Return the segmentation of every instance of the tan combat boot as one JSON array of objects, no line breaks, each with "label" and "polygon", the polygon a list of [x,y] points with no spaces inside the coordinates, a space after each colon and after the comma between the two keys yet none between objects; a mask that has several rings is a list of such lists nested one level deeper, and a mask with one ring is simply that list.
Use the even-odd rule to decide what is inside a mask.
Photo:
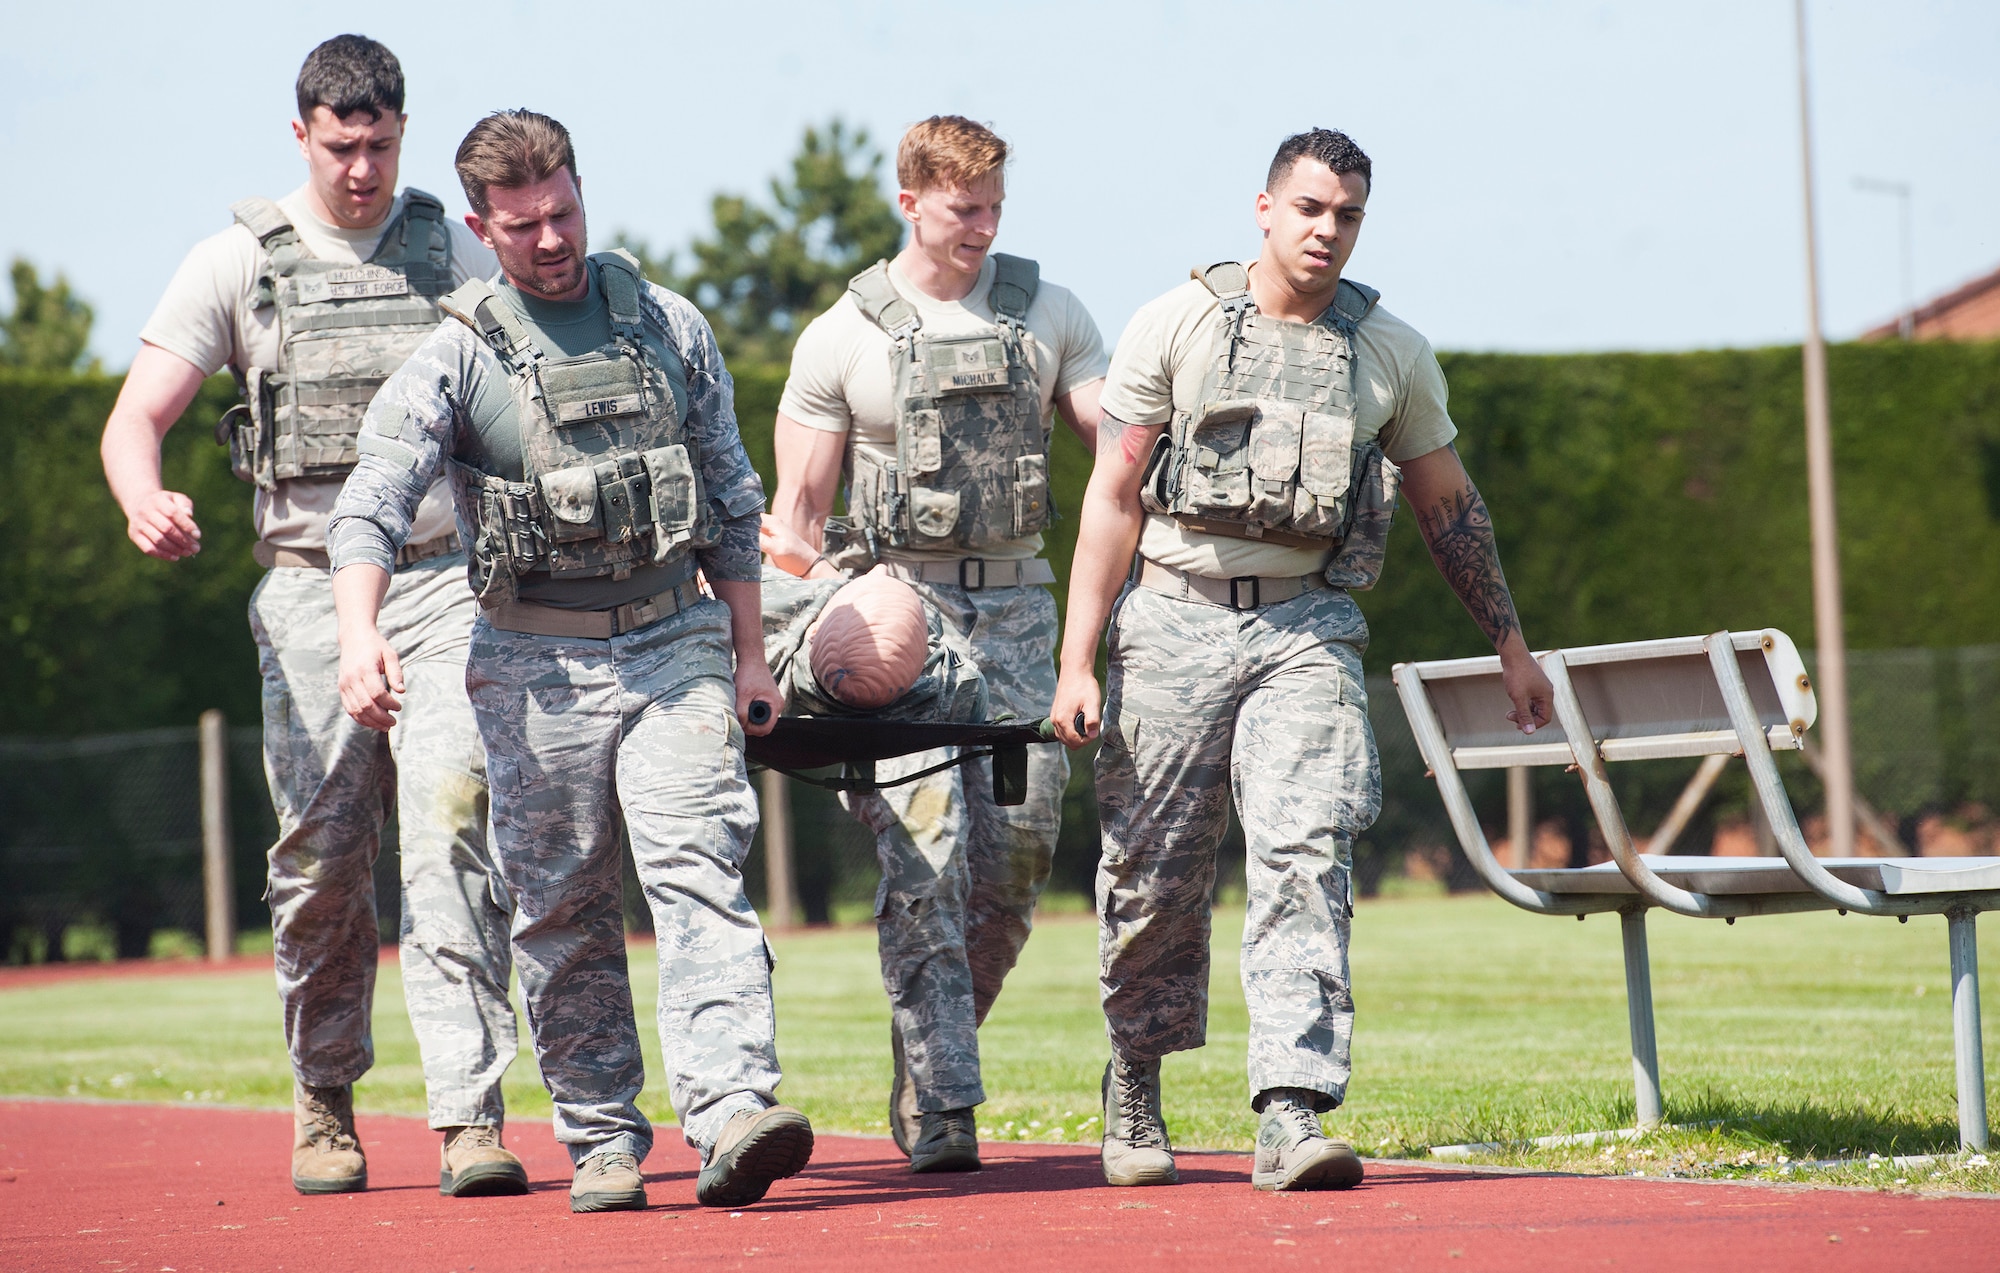
[{"label": "tan combat boot", "polygon": [[576,1166],[570,1193],[571,1212],[584,1213],[646,1209],[648,1202],[637,1158],[629,1152],[608,1151],[590,1156]]},{"label": "tan combat boot", "polygon": [[814,1135],[806,1115],[790,1106],[776,1105],[759,1110],[744,1110],[730,1118],[697,1177],[696,1200],[704,1206],[741,1207],[762,1199],[774,1181],[797,1174],[809,1163],[814,1144]]},{"label": "tan combat boot", "polygon": [[292,1163],[292,1183],[300,1194],[331,1194],[361,1191],[367,1187],[367,1165],[355,1131],[351,1086],[317,1088],[295,1083],[295,1135]]},{"label": "tan combat boot", "polygon": [[1177,1185],[1177,1169],[1162,1117],[1158,1058],[1146,1061],[1122,1060],[1115,1054],[1107,1065],[1102,1084],[1104,1130],[1101,1153],[1103,1172],[1107,1183],[1116,1186]]},{"label": "tan combat boot", "polygon": [[516,1156],[503,1147],[500,1127],[474,1125],[446,1129],[441,1151],[440,1194],[453,1197],[522,1195],[528,1192],[528,1181],[524,1166]]},{"label": "tan combat boot", "polygon": [[1326,1137],[1313,1106],[1315,1094],[1301,1089],[1281,1088],[1264,1092],[1253,1164],[1252,1182],[1255,1189],[1280,1191],[1349,1189],[1363,1180],[1364,1165],[1350,1145]]}]

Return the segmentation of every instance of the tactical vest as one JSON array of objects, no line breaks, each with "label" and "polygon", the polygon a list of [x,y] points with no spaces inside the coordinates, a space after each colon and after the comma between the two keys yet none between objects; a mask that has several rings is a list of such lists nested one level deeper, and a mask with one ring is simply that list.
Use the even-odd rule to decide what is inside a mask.
[{"label": "tactical vest", "polygon": [[535,573],[551,578],[626,577],[639,565],[679,565],[671,584],[683,581],[696,571],[692,549],[715,543],[721,533],[704,493],[697,445],[683,419],[660,355],[645,337],[648,325],[661,347],[678,354],[662,316],[644,300],[638,263],[623,250],[591,255],[610,317],[611,343],[573,358],[551,358],[538,346],[513,310],[486,281],[470,281],[443,300],[444,312],[470,326],[496,354],[507,376],[519,423],[524,480],[510,481],[454,460],[449,467],[458,503],[476,525],[472,565],[473,588],[487,606],[514,598],[520,578]]},{"label": "tactical vest", "polygon": [[1213,356],[1194,410],[1177,412],[1154,454],[1142,489],[1145,506],[1197,531],[1303,547],[1341,544],[1354,527],[1356,487],[1378,488],[1394,471],[1373,444],[1356,452],[1355,346],[1357,328],[1380,297],[1376,290],[1342,279],[1323,317],[1311,324],[1286,321],[1259,314],[1250,298],[1248,270],[1238,262],[1225,262],[1192,272],[1222,303]]},{"label": "tactical vest", "polygon": [[983,550],[1039,531],[1049,522],[1048,445],[1038,382],[1025,347],[1026,317],[1038,289],[1039,267],[1030,260],[996,253],[989,303],[999,322],[985,331],[953,336],[926,335],[918,309],[890,283],[888,262],[881,261],[851,280],[849,290],[860,311],[891,337],[890,368],[896,403],[896,459],[886,464],[850,447],[848,507],[872,558],[886,548]]},{"label": "tactical vest", "polygon": [[442,316],[438,301],[451,287],[451,243],[441,202],[429,195],[409,188],[401,212],[385,228],[374,254],[363,265],[341,265],[313,256],[284,212],[270,200],[255,197],[233,205],[232,214],[256,237],[269,263],[255,284],[254,308],[276,305],[279,351],[275,368],[250,367],[239,376],[245,402],[230,409],[216,429],[218,443],[229,446],[234,475],[269,491],[281,479],[342,477],[358,463],[357,441],[365,410],[378,388],[436,328]]}]

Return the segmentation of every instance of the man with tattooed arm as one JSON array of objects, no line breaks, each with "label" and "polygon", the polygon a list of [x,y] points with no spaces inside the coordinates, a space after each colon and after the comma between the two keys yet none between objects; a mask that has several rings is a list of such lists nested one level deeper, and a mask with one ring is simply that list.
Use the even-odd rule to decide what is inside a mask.
[{"label": "man with tattooed arm", "polygon": [[[1098,880],[1101,994],[1113,1047],[1104,1079],[1103,1170],[1112,1185],[1172,1184],[1178,1179],[1160,1111],[1160,1058],[1204,1044],[1210,908],[1216,855],[1232,793],[1249,848],[1242,976],[1250,1017],[1248,1093],[1260,1117],[1251,1183],[1259,1189],[1344,1189],[1362,1180],[1361,1160],[1318,1123],[1345,1096],[1353,1018],[1348,968],[1353,840],[1377,817],[1382,794],[1361,669],[1368,628],[1349,592],[1375,583],[1400,485],[1440,570],[1501,656],[1512,719],[1527,733],[1550,720],[1551,686],[1528,651],[1498,559],[1490,516],[1455,450],[1443,376],[1427,340],[1378,305],[1378,292],[1341,277],[1364,219],[1372,178],[1369,158],[1343,133],[1313,129],[1281,144],[1255,206],[1263,243],[1255,263],[1219,262],[1140,310],[1117,347],[1103,392],[1096,464],[1084,499],[1052,717],[1070,747],[1102,735],[1095,769],[1104,845]],[[1101,713],[1094,654],[1109,619],[1109,673]]]}]

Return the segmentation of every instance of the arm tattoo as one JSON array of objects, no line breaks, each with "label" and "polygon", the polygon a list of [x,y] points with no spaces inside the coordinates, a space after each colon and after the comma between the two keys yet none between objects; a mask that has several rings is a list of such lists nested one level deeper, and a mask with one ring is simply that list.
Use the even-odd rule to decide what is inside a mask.
[{"label": "arm tattoo", "polygon": [[1416,509],[1419,528],[1441,573],[1495,648],[1521,627],[1498,557],[1491,517],[1476,487],[1469,480],[1428,508]]},{"label": "arm tattoo", "polygon": [[1142,463],[1152,440],[1143,428],[1130,425],[1105,411],[1100,418],[1097,435],[1099,456],[1107,458],[1115,454],[1121,456],[1127,464],[1136,466]]}]

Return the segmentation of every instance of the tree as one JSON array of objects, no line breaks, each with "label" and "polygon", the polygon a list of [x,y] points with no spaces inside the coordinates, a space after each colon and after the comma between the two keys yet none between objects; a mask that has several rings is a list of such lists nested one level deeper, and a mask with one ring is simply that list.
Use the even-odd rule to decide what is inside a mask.
[{"label": "tree", "polygon": [[[87,346],[94,316],[91,306],[73,294],[65,276],[57,272],[52,285],[44,287],[33,264],[19,256],[11,262],[11,277],[15,301],[13,311],[0,320],[0,366],[33,370],[64,371],[77,369]],[[97,365],[93,358],[86,369],[95,370]]]},{"label": "tree", "polygon": [[775,177],[770,184],[770,206],[761,206],[744,195],[718,194],[712,200],[713,233],[690,245],[691,268],[681,273],[677,254],[651,255],[645,243],[620,235],[617,242],[638,256],[649,277],[688,296],[707,316],[727,357],[782,364],[805,323],[837,301],[853,274],[900,248],[903,220],[881,189],[882,153],[873,146],[867,132],[834,119],[823,128],[807,127],[787,181]]}]

